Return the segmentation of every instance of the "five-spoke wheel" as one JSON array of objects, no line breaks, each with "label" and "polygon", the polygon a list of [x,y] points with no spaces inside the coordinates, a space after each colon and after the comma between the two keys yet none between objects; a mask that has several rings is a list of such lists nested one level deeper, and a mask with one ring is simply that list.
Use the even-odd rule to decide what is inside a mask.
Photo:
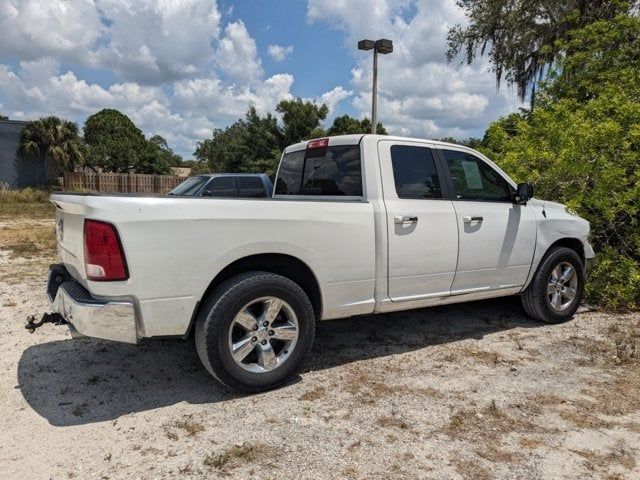
[{"label": "five-spoke wheel", "polygon": [[207,370],[223,384],[235,390],[248,392],[265,390],[276,387],[286,381],[300,366],[304,358],[311,348],[315,333],[315,314],[308,297],[298,284],[282,276],[265,272],[248,272],[233,277],[224,282],[209,295],[200,310],[196,323],[196,345],[199,356]]},{"label": "five-spoke wheel", "polygon": [[523,306],[528,315],[536,319],[549,323],[558,323],[569,319],[575,312],[579,305],[582,296],[584,283],[584,262],[574,250],[564,247],[552,247],[541,261],[528,287],[521,296]]},{"label": "five-spoke wheel", "polygon": [[272,370],[284,364],[295,347],[298,336],[298,322],[295,312],[289,304],[283,300],[275,297],[263,297],[250,302],[237,313],[229,330],[229,346],[234,360],[242,368],[250,372],[259,373]]},{"label": "five-spoke wheel", "polygon": [[563,261],[558,264],[551,272],[548,283],[547,293],[550,304],[553,309],[560,312],[570,307],[576,295],[578,280],[574,267],[569,262]]}]

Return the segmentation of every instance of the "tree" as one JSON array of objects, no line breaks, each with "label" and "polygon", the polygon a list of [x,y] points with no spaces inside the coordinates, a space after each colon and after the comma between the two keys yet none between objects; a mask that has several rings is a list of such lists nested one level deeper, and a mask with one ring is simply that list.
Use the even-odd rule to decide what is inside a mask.
[{"label": "tree", "polygon": [[49,177],[54,178],[58,176],[65,170],[69,170],[84,161],[86,152],[85,146],[79,136],[78,127],[75,123],[53,116],[48,116],[27,123],[22,129],[20,143],[20,150],[26,153],[37,153],[43,155],[49,171]]},{"label": "tree", "polygon": [[640,81],[639,44],[629,40],[640,33],[640,19],[632,16],[619,16],[612,20],[602,20],[572,31],[568,36],[571,47],[559,66],[560,74],[554,75],[541,87],[538,105],[533,111],[509,116],[491,124],[484,138],[484,152],[518,181],[531,181],[535,184],[536,196],[564,203],[591,223],[592,242],[597,253],[593,270],[586,291],[589,301],[603,306],[623,309],[640,307]]},{"label": "tree", "polygon": [[127,116],[114,109],[104,109],[87,118],[84,127],[84,138],[90,148],[87,162],[90,166],[99,167],[108,172],[125,172],[130,169],[135,169],[148,153],[148,146],[143,134]]},{"label": "tree", "polygon": [[[371,132],[371,123],[370,119],[366,118],[359,120],[350,116],[345,114],[345,115],[335,118],[330,128],[326,131],[326,135],[331,136],[350,134],[365,134]],[[386,135],[387,132],[382,123],[378,122],[376,129],[378,134]]]},{"label": "tree", "polygon": [[637,91],[640,83],[640,19],[636,16],[620,15],[611,20],[595,22],[583,28],[569,32],[566,39],[561,45],[564,50],[571,53],[562,59],[561,69],[552,72],[546,90],[549,100],[572,98],[580,102],[587,102],[613,86],[631,92]]},{"label": "tree", "polygon": [[191,168],[190,176],[198,175],[205,173],[211,173],[211,169],[206,161],[199,161],[194,159],[190,159],[182,162],[181,167]]},{"label": "tree", "polygon": [[277,120],[271,113],[263,117],[259,115],[254,107],[249,107],[244,119],[239,120],[225,129],[215,129],[212,134],[212,138],[198,143],[194,155],[198,161],[207,162],[213,172],[236,172],[240,173],[261,172],[271,174],[275,172],[280,154],[280,144],[282,135],[277,124]]},{"label": "tree", "polygon": [[[261,172],[271,175],[275,173],[283,150],[291,144],[307,139],[325,136],[352,133],[368,133],[372,129],[369,119],[358,120],[345,115],[334,120],[333,124],[326,133],[321,126],[321,121],[325,119],[329,109],[324,104],[319,106],[311,102],[297,99],[281,101],[276,109],[282,116],[282,124],[279,125],[276,117],[270,114],[260,115],[253,106],[249,108],[244,118],[223,129],[214,129],[211,138],[198,142],[194,155],[199,162],[206,162],[213,172]],[[378,131],[382,134],[386,134],[384,127],[378,122]]]},{"label": "tree", "polygon": [[540,0],[532,2],[522,2],[510,0],[459,0],[458,4],[465,12],[469,22],[466,26],[456,25],[449,30],[447,59],[451,62],[459,53],[464,52],[466,63],[471,64],[478,54],[482,55],[487,51],[499,86],[502,79],[517,86],[520,97],[524,99],[530,87],[534,89],[537,82],[545,76],[549,67],[557,63],[563,56],[572,54],[567,42],[571,32],[601,20],[611,20],[619,14],[626,14],[638,7],[638,0]]},{"label": "tree", "polygon": [[328,107],[323,104],[319,106],[314,103],[300,99],[294,100],[283,100],[276,106],[276,111],[282,115],[283,127],[281,131],[282,135],[280,144],[282,148],[305,139],[322,136],[320,129],[321,123],[326,117],[328,113]]},{"label": "tree", "polygon": [[0,113],[0,120],[9,120],[9,117],[4,115],[1,115]]},{"label": "tree", "polygon": [[179,166],[182,162],[182,158],[171,150],[164,138],[157,134],[146,141],[146,150],[141,156],[136,166],[137,173],[160,174],[165,174],[169,172],[170,167],[175,166]]},{"label": "tree", "polygon": [[466,139],[456,139],[452,137],[444,137],[438,140],[440,141],[460,145],[475,149],[479,148],[482,144],[482,140],[478,138],[470,137]]}]

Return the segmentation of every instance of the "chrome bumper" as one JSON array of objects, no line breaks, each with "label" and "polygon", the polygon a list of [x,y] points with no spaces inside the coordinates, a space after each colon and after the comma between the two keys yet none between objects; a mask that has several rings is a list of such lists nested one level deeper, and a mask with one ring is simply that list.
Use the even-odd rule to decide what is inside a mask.
[{"label": "chrome bumper", "polygon": [[86,336],[128,343],[137,343],[136,317],[133,303],[119,300],[113,301],[103,301],[95,299],[89,292],[71,277],[63,265],[51,265],[47,290],[47,295],[53,310],[61,316],[80,334]]}]

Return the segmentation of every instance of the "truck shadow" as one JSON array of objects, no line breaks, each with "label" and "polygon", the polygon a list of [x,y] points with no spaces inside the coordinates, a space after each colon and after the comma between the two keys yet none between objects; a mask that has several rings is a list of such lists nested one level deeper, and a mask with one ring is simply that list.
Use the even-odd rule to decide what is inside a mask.
[{"label": "truck shadow", "polygon": [[[31,346],[24,351],[18,366],[19,387],[28,404],[52,425],[66,426],[113,420],[132,412],[141,412],[182,402],[198,404],[220,402],[239,397],[217,384],[202,367],[191,341],[159,340],[149,341],[137,346],[86,338],[77,340],[62,340]],[[326,369],[370,358],[387,356],[471,338],[480,339],[485,335],[518,327],[528,328],[540,325],[524,316],[516,298],[492,300],[381,315],[366,316],[319,323],[314,350],[303,371]]]}]

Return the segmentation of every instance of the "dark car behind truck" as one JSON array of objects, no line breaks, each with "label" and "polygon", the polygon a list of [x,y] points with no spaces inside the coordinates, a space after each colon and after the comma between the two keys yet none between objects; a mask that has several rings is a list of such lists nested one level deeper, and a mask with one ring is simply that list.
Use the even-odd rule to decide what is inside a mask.
[{"label": "dark car behind truck", "polygon": [[172,190],[168,195],[177,196],[231,197],[246,198],[255,198],[272,197],[273,185],[267,174],[216,173],[199,175],[189,178]]}]

